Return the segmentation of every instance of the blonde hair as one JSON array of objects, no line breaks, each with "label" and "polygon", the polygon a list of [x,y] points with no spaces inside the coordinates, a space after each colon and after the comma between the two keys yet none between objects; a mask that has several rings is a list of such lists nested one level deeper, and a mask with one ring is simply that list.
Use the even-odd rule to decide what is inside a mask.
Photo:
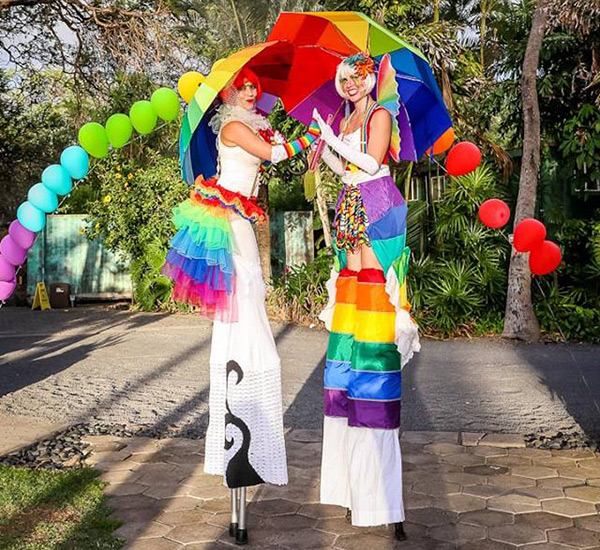
[{"label": "blonde hair", "polygon": [[[335,78],[335,87],[338,94],[343,98],[348,99],[348,97],[344,92],[342,88],[341,82],[343,79],[352,77],[357,75],[357,68],[346,61],[351,58],[347,58],[337,66]],[[375,73],[369,73],[364,78],[366,93],[369,95],[376,85],[376,77]]]}]

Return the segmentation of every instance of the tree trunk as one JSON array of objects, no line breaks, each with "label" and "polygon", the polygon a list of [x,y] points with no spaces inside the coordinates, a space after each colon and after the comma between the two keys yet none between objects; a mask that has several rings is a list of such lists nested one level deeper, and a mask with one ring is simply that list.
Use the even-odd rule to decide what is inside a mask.
[{"label": "tree trunk", "polygon": [[481,70],[482,74],[485,74],[485,42],[487,30],[487,18],[489,11],[490,7],[488,3],[482,1],[481,6],[480,33],[480,60]]},{"label": "tree trunk", "polygon": [[[540,161],[540,115],[536,85],[539,57],[543,38],[547,23],[547,0],[538,0],[527,45],[523,66],[522,87],[522,98],[524,118],[523,152],[518,195],[514,221],[515,227],[523,218],[534,217]],[[528,254],[518,253],[512,255],[509,270],[507,298],[503,333],[503,337],[534,341],[538,340],[540,335],[540,327],[534,312],[531,297],[531,275],[528,265]]]}]

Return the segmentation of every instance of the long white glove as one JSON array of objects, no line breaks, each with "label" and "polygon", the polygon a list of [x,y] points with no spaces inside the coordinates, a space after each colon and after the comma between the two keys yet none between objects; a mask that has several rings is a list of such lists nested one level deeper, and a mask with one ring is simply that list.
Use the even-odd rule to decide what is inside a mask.
[{"label": "long white glove", "polygon": [[380,166],[376,159],[370,155],[357,150],[345,143],[336,136],[331,126],[326,123],[315,108],[313,111],[313,117],[316,121],[321,131],[321,139],[335,151],[340,155],[359,168],[370,175],[376,174],[379,170]]},{"label": "long white glove", "polygon": [[339,176],[343,176],[345,172],[345,163],[341,160],[339,156],[334,153],[329,147],[326,143],[323,149],[321,157],[329,167],[335,174]]}]

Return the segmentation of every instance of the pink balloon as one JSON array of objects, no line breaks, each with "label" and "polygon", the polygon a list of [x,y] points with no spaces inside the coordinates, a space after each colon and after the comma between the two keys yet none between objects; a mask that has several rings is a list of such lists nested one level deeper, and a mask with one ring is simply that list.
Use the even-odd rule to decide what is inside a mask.
[{"label": "pink balloon", "polygon": [[14,220],[9,227],[9,234],[12,238],[14,242],[22,248],[27,250],[32,247],[35,241],[37,234],[22,226],[22,225],[18,220]]},{"label": "pink balloon", "polygon": [[0,301],[4,301],[8,299],[14,292],[16,288],[16,280],[13,279],[12,281],[0,281]]},{"label": "pink balloon", "polygon": [[12,281],[15,277],[15,269],[14,265],[9,262],[0,254],[0,281]]},{"label": "pink balloon", "polygon": [[19,266],[25,262],[27,254],[27,251],[15,243],[10,235],[6,235],[0,242],[0,252],[8,262],[15,266]]}]

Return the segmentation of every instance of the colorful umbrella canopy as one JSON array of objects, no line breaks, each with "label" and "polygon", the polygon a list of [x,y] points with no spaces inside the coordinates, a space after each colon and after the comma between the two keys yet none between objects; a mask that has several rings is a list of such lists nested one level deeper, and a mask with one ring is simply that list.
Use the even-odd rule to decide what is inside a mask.
[{"label": "colorful umbrella canopy", "polygon": [[[417,161],[452,125],[440,91],[425,56],[418,49],[411,46],[360,12],[297,12],[280,14],[267,40],[286,40],[298,47],[309,43],[318,45],[347,56],[361,51],[369,53],[376,61],[378,68],[377,100],[396,115],[396,135],[392,140],[392,156],[396,159]],[[302,120],[295,112],[289,112],[291,116]]]},{"label": "colorful umbrella canopy", "polygon": [[[281,100],[286,111],[291,114],[299,104],[303,103],[325,84],[333,82],[337,65],[343,59],[343,55],[313,44],[303,45],[294,45],[287,41],[270,41],[245,48],[214,64],[211,71],[196,92],[185,114],[180,135],[180,156],[184,178],[191,183],[199,173],[208,178],[216,173],[215,135],[207,124],[219,103],[215,101],[219,92],[231,83],[243,67],[251,68],[259,77],[264,94],[258,104],[258,109],[269,113],[277,99]],[[308,101],[309,105],[321,106],[339,98],[334,89],[320,96]],[[310,121],[310,116],[298,119],[306,123]]]},{"label": "colorful umbrella canopy", "polygon": [[341,107],[343,101],[335,90],[334,79],[336,67],[344,57],[362,51],[367,51],[376,59],[378,70],[377,99],[395,115],[395,131],[392,137],[391,153],[395,159],[418,160],[451,125],[441,94],[423,54],[362,14],[355,12],[315,12],[311,13],[282,13],[276,23],[267,42],[245,48],[215,63],[211,71],[197,91],[185,114],[180,137],[180,153],[183,177],[191,184],[199,173],[208,178],[216,173],[216,152],[215,137],[208,123],[217,105],[215,101],[219,92],[233,81],[242,67],[249,67],[259,76],[264,93],[257,107],[265,112],[269,112],[279,97],[288,115],[306,124],[310,122],[313,108],[317,107],[323,116],[334,115],[333,127],[337,126],[343,114]]}]

